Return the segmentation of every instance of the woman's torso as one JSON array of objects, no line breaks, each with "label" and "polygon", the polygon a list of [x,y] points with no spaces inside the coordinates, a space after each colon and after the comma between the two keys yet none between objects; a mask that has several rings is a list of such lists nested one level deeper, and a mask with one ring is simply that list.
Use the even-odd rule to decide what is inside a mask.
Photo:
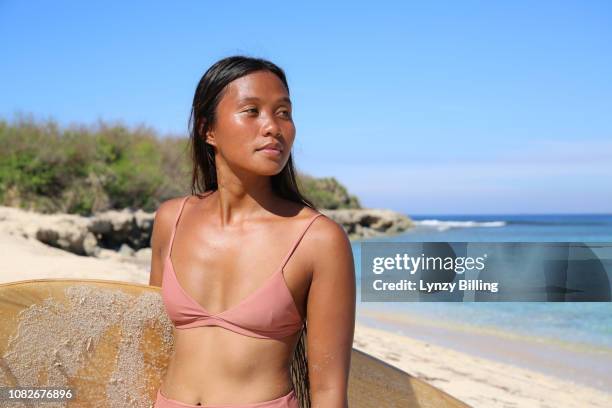
[{"label": "woman's torso", "polygon": [[[211,207],[213,193],[203,198],[191,197],[185,202],[174,229],[174,238],[166,237],[164,260],[164,274],[174,271],[177,282],[190,298],[210,313],[217,314],[237,306],[250,295],[255,294],[277,269],[308,221],[317,213],[313,210],[297,204],[290,204],[290,214],[285,216],[269,216],[266,220],[254,221],[241,227],[219,227],[214,221],[218,215]],[[256,338],[240,334],[223,327],[205,326],[186,329],[174,329],[175,348],[161,386],[162,393],[167,397],[188,403],[219,404],[244,403],[268,400],[287,394],[292,388],[289,367],[300,331],[281,338]],[[300,317],[305,318],[307,293],[310,282],[311,255],[306,244],[297,246],[280,272]]]}]

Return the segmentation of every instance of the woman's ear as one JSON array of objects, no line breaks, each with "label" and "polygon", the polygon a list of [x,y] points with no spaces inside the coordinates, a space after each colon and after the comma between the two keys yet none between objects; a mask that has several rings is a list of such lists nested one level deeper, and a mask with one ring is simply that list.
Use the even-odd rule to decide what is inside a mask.
[{"label": "woman's ear", "polygon": [[199,124],[198,127],[198,134],[203,138],[204,142],[214,146],[214,133],[211,129],[207,130],[205,134],[204,133],[206,121],[206,119],[202,119]]},{"label": "woman's ear", "polygon": [[204,138],[205,142],[213,146],[215,146],[215,141],[214,132],[211,130],[207,130]]}]

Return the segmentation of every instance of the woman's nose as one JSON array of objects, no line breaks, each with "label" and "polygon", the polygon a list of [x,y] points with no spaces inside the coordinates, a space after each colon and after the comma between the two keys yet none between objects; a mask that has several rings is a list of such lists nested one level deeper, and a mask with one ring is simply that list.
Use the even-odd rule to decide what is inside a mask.
[{"label": "woman's nose", "polygon": [[276,118],[272,115],[265,115],[264,118],[263,131],[264,135],[269,135],[276,136],[277,134],[281,134],[281,128]]}]

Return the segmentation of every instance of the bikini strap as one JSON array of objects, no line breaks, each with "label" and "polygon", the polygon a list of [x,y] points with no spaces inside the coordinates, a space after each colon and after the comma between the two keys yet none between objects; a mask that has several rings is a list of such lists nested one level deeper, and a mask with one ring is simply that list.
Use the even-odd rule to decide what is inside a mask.
[{"label": "bikini strap", "polygon": [[181,203],[180,208],[175,218],[174,225],[172,231],[170,240],[168,248],[168,256],[169,258],[171,252],[174,239],[178,223],[179,220],[186,202],[190,197],[191,196],[187,196],[183,198]]},{"label": "bikini strap", "polygon": [[305,234],[316,218],[323,215],[323,214],[318,212],[318,213],[313,216],[309,221],[304,229],[298,237],[294,244],[288,253],[283,260],[279,270],[282,271],[286,264],[289,259],[295,250]]}]

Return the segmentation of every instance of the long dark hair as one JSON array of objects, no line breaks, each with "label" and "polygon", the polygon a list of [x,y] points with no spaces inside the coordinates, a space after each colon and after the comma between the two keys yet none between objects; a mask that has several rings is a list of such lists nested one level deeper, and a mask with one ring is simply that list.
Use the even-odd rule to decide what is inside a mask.
[{"label": "long dark hair", "polygon": [[[214,148],[205,141],[205,133],[215,125],[217,107],[225,92],[227,85],[236,79],[257,71],[268,71],[276,75],[283,82],[289,94],[289,88],[284,71],[279,67],[268,60],[243,56],[232,56],[220,60],[215,63],[204,73],[197,86],[193,100],[189,123],[192,164],[192,182],[191,189],[192,195],[200,195],[205,192],[218,189]],[[301,408],[310,408],[310,391],[306,351],[306,324],[304,324],[290,367],[292,380]],[[278,174],[271,176],[272,189],[278,196],[294,202],[306,205],[316,210],[316,206],[302,194],[299,189],[291,152],[289,158],[285,166]]]}]

